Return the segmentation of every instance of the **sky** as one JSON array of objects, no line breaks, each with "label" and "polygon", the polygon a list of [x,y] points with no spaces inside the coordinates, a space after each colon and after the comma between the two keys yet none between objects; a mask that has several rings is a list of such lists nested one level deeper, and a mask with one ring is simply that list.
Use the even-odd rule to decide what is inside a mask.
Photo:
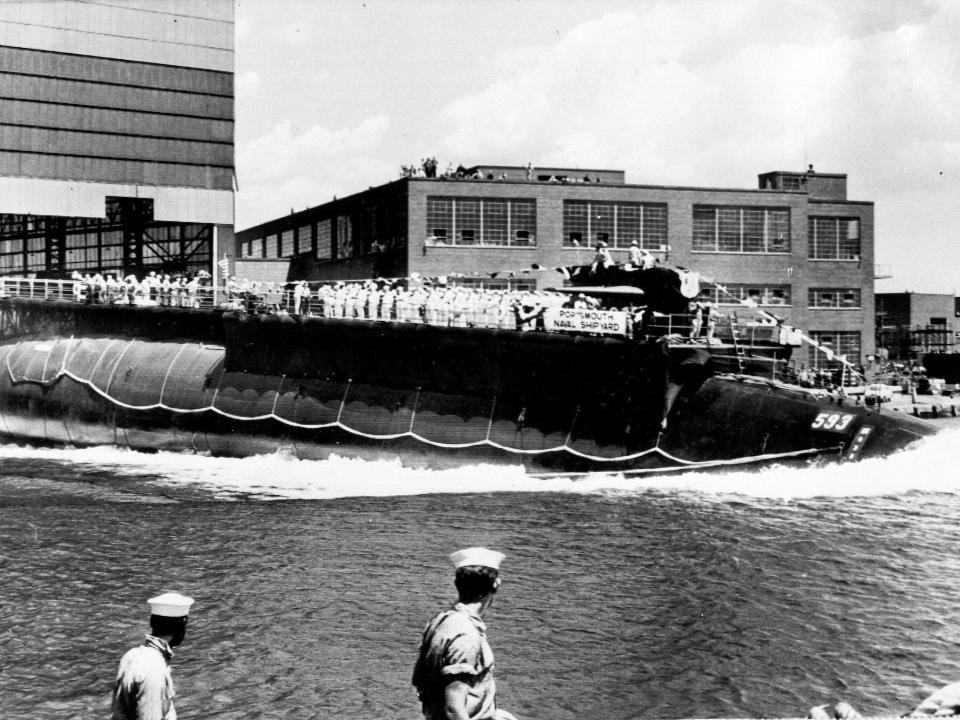
[{"label": "sky", "polygon": [[696,0],[240,0],[236,1],[237,229],[392,181],[403,166],[433,155],[440,166],[490,164],[622,169],[631,184],[757,188],[757,174],[773,170],[847,173],[849,199],[875,202],[876,263],[893,275],[877,283],[877,291],[960,293],[960,2],[953,0]]}]

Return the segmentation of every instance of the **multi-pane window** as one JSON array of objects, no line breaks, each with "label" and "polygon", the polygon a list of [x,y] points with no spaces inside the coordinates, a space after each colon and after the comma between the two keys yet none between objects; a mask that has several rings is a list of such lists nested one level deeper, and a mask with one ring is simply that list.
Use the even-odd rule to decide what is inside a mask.
[{"label": "multi-pane window", "polygon": [[568,247],[592,246],[602,241],[615,248],[626,248],[636,241],[641,248],[653,250],[665,249],[667,244],[667,207],[663,204],[566,200],[563,204],[563,246]]},{"label": "multi-pane window", "polygon": [[508,222],[507,203],[503,201],[487,201],[483,203],[482,213],[483,223],[482,221],[483,235],[481,239],[482,244],[495,245],[508,245]]},{"label": "multi-pane window", "polygon": [[65,238],[65,247],[66,251],[65,268],[70,269],[96,268],[98,264],[98,233],[95,229],[93,232],[76,232],[67,234]]},{"label": "multi-pane window", "polygon": [[278,248],[279,246],[278,235],[272,234],[265,238],[264,257],[267,258],[274,258],[278,257]]},{"label": "multi-pane window", "polygon": [[299,227],[296,232],[297,234],[296,247],[295,252],[298,254],[308,253],[311,249],[312,238],[311,237],[312,231],[310,225]]},{"label": "multi-pane window", "polygon": [[45,252],[45,237],[32,237],[27,239],[27,244],[26,271],[40,271],[45,269],[46,265]]},{"label": "multi-pane window", "polygon": [[280,236],[280,257],[291,257],[294,253],[294,229],[289,229],[282,232]]},{"label": "multi-pane window", "polygon": [[211,260],[211,232],[208,226],[200,224],[166,224],[152,226],[146,230],[143,246],[143,265],[184,265],[189,272],[207,268]]},{"label": "multi-pane window", "polygon": [[693,250],[703,252],[740,253],[790,253],[791,234],[790,229],[790,209],[784,208],[695,205],[693,209]]},{"label": "multi-pane window", "polygon": [[22,272],[23,268],[23,239],[8,239],[6,240],[0,240],[0,272],[8,273],[13,271]]},{"label": "multi-pane window", "polygon": [[336,225],[337,231],[337,249],[339,258],[351,257],[355,254],[355,250],[352,217],[348,215],[342,215],[337,217],[337,221]]},{"label": "multi-pane window", "polygon": [[860,222],[858,218],[814,217],[810,217],[808,224],[808,255],[810,259],[849,260],[859,260],[861,249]]},{"label": "multi-pane window", "polygon": [[264,242],[264,238],[258,237],[251,240],[250,247],[250,257],[255,258],[263,258]]},{"label": "multi-pane window", "polygon": [[861,290],[857,288],[809,288],[808,293],[808,307],[824,309],[861,309]]},{"label": "multi-pane window", "polygon": [[317,223],[317,236],[316,257],[320,259],[328,259],[332,257],[332,222],[329,218]]},{"label": "multi-pane window", "polygon": [[739,283],[721,284],[723,290],[713,285],[703,288],[699,296],[716,304],[738,304],[745,301],[752,301],[758,305],[791,305],[791,285],[782,285]]},{"label": "multi-pane window", "polygon": [[536,281],[527,279],[491,278],[451,278],[449,284],[464,287],[492,290],[503,290],[532,291],[536,289]]},{"label": "multi-pane window", "polygon": [[[78,271],[117,276],[130,266],[135,258],[124,256],[125,234],[117,218],[46,218],[0,215],[0,271],[9,274],[50,270]],[[162,266],[174,267],[178,270],[195,271],[208,267],[211,260],[212,226],[202,224],[152,223],[144,229],[140,244],[143,265],[158,268]],[[63,266],[59,266],[62,251]]]},{"label": "multi-pane window", "polygon": [[[849,363],[855,366],[859,365],[861,361],[861,333],[857,331],[812,331],[808,334],[822,349],[812,346],[808,346],[808,362],[811,367],[828,368],[838,368],[840,364],[836,358],[842,357]],[[823,349],[829,350],[831,354],[827,354]]]},{"label": "multi-pane window", "polygon": [[514,199],[474,199],[431,196],[427,198],[427,236],[430,241],[437,244],[496,246],[535,246],[537,226],[536,204],[534,200]]},{"label": "multi-pane window", "polygon": [[457,199],[455,203],[455,223],[454,244],[465,245],[472,245],[479,244],[481,229],[481,200]]},{"label": "multi-pane window", "polygon": [[120,230],[113,230],[109,231],[103,231],[101,235],[100,268],[102,273],[109,273],[118,274],[123,266],[123,232]]}]

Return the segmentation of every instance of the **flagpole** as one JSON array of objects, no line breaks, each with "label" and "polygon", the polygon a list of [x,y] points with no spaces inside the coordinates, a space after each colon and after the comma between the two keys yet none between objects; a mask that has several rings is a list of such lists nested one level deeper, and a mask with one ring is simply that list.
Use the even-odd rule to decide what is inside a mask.
[{"label": "flagpole", "polygon": [[213,294],[213,308],[219,307],[218,288],[219,281],[218,272],[219,268],[218,263],[218,228],[215,223],[212,227],[212,272]]}]

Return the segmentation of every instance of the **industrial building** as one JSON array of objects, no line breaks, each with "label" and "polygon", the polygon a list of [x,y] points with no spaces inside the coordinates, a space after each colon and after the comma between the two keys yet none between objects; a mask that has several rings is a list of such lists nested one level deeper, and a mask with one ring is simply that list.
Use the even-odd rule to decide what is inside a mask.
[{"label": "industrial building", "polygon": [[898,293],[877,293],[875,297],[877,344],[878,350],[884,351],[890,359],[899,360],[922,359],[925,354],[937,352],[954,352],[957,346],[954,325],[957,298],[949,294],[939,294],[902,292]]},{"label": "industrial building", "polygon": [[[754,300],[759,307],[802,329],[819,342],[856,365],[874,354],[874,207],[872,202],[848,200],[846,174],[778,171],[761,174],[755,189],[738,189],[627,184],[624,171],[480,165],[447,177],[410,176],[237,232],[238,272],[254,279],[341,280],[379,277],[444,276],[448,282],[500,287],[546,287],[563,283],[555,272],[530,272],[535,264],[546,268],[590,264],[597,241],[606,241],[615,260],[625,262],[632,241],[653,253],[664,265],[690,268],[726,287],[724,292],[706,284],[704,296],[736,311],[740,300]],[[811,351],[805,360],[816,367],[830,363],[827,355]]]},{"label": "industrial building", "polygon": [[233,249],[234,175],[234,12],[232,0],[112,0],[94,3],[75,0],[0,2],[0,242],[0,274],[63,278],[75,272],[124,275],[128,273],[214,271],[214,256]]}]

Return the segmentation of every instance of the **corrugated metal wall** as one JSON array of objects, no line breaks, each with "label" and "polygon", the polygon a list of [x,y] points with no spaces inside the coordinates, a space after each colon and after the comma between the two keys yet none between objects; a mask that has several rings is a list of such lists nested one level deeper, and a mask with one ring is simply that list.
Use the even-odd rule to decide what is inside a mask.
[{"label": "corrugated metal wall", "polygon": [[166,0],[162,3],[139,0],[102,0],[96,3],[56,0],[40,2],[0,3],[0,175],[8,177],[199,188],[232,192],[234,163],[233,124],[233,6],[231,0]]}]

